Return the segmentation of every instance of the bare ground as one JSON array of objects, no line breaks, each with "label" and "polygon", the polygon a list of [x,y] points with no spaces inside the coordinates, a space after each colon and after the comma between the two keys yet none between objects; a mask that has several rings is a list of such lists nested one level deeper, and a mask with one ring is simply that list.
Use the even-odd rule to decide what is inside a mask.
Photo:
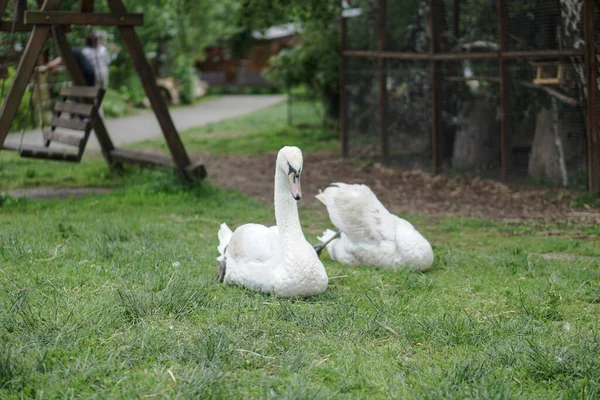
[{"label": "bare ground", "polygon": [[[415,213],[437,216],[477,217],[498,220],[542,219],[547,220],[573,220],[591,223],[600,223],[600,210],[588,206],[579,210],[572,208],[572,199],[578,192],[564,189],[506,185],[501,182],[465,176],[434,175],[418,170],[409,170],[398,167],[388,167],[377,164],[368,165],[356,160],[342,159],[334,152],[305,153],[302,181],[304,200],[309,206],[321,207],[313,196],[333,182],[358,183],[367,184],[390,210],[398,214]],[[199,157],[206,165],[210,180],[220,186],[241,190],[253,197],[270,204],[273,200],[273,175],[276,153],[261,155],[246,155],[216,156],[204,154]]]}]

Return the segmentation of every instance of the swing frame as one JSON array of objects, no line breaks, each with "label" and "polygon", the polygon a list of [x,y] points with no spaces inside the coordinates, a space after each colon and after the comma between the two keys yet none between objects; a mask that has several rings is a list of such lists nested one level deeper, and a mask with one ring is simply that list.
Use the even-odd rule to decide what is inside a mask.
[{"label": "swing frame", "polygon": [[101,117],[93,120],[93,128],[105,159],[113,170],[122,171],[122,164],[134,164],[144,166],[170,166],[176,168],[183,178],[190,181],[203,179],[206,175],[206,169],[202,163],[195,164],[190,160],[172,120],[149,63],[145,57],[141,43],[133,27],[143,24],[143,14],[131,14],[127,12],[122,0],[107,0],[110,13],[94,13],[94,0],[79,0],[78,12],[57,11],[62,0],[45,0],[38,11],[26,10],[26,0],[12,0],[17,11],[14,22],[1,20],[9,0],[0,0],[0,31],[31,31],[29,39],[20,59],[15,76],[0,111],[0,149],[5,148],[4,143],[28,84],[35,70],[35,66],[45,42],[50,37],[51,27],[55,32],[55,40],[65,66],[69,75],[76,86],[85,86],[84,77],[73,55],[64,30],[71,25],[117,26],[159,123],[171,154],[171,158],[132,150],[115,148]]}]

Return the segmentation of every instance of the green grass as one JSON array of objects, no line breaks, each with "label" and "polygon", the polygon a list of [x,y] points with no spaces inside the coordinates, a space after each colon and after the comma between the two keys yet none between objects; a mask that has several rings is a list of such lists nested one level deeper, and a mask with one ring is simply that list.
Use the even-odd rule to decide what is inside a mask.
[{"label": "green grass", "polygon": [[2,151],[0,155],[0,191],[8,189],[27,187],[50,186],[72,187],[77,186],[115,186],[123,182],[119,175],[111,173],[106,163],[102,157],[85,156],[80,164],[21,158],[16,152]]},{"label": "green grass", "polygon": [[[391,398],[424,399],[455,398],[591,399],[600,397],[600,227],[575,223],[499,222],[477,219],[406,216],[431,241],[437,258],[431,271],[421,274],[341,265],[323,256],[331,284],[324,294],[300,301],[289,301],[216,283],[217,230],[222,221],[234,227],[246,222],[274,223],[273,209],[240,193],[215,187],[209,182],[186,186],[167,171],[141,171],[131,167],[123,177],[110,175],[102,158],[90,158],[77,165],[20,159],[3,151],[0,158],[1,188],[46,185],[107,185],[116,188],[111,194],[59,201],[36,201],[0,196],[0,398],[301,398]],[[268,111],[185,133],[185,141],[205,139],[208,148],[223,153],[260,151],[247,138],[256,136],[268,150],[275,150],[285,140],[274,133],[286,131],[290,141],[304,140],[295,128],[285,128],[285,104]],[[301,219],[307,238],[314,243],[317,234],[330,225],[326,212],[300,203]],[[309,137],[319,131],[309,104],[302,114]],[[253,131],[249,136],[220,139],[210,132]],[[568,253],[572,259],[548,259],[540,256],[547,253]],[[316,151],[330,145],[328,141],[305,143]]]},{"label": "green grass", "polygon": [[[0,214],[0,397],[66,397],[131,398],[159,393],[165,398],[557,398],[595,398],[599,395],[600,343],[598,319],[600,303],[600,231],[594,226],[497,223],[475,219],[437,219],[419,215],[410,218],[433,243],[436,259],[433,270],[424,274],[387,271],[365,267],[347,268],[324,257],[331,284],[324,295],[293,302],[216,283],[216,233],[222,220],[235,226],[248,221],[273,223],[273,210],[242,195],[206,184],[189,186],[176,183],[167,173],[149,172],[126,176],[127,188],[104,196],[64,201],[5,201]],[[326,213],[300,209],[308,240],[328,225]],[[591,257],[565,261],[540,258],[539,253],[560,252]],[[563,232],[561,236],[544,236],[546,229]]]}]

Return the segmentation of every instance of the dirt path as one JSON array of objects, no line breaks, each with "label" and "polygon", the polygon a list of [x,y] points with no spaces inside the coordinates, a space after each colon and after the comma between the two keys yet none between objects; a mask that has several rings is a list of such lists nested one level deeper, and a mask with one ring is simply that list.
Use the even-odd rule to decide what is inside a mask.
[{"label": "dirt path", "polygon": [[[439,216],[479,217],[498,220],[544,219],[549,220],[574,220],[600,224],[600,209],[586,208],[577,211],[570,206],[576,192],[563,189],[555,189],[508,186],[500,182],[464,176],[435,176],[422,171],[362,164],[357,160],[342,160],[336,152],[306,153],[302,184],[305,204],[316,207],[322,207],[314,197],[320,189],[327,187],[331,182],[360,183],[367,184],[390,210],[399,214],[416,213]],[[209,179],[220,186],[238,189],[267,203],[273,202],[273,171],[276,155],[272,153],[258,156],[242,155],[218,157],[203,153],[202,158],[209,168]]]}]

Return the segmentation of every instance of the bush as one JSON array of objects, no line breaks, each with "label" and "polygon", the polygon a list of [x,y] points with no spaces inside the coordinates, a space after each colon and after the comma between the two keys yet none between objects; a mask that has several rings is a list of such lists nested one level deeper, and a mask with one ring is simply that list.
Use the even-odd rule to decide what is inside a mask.
[{"label": "bush", "polygon": [[[34,129],[38,124],[37,113],[33,110],[29,111],[29,105],[31,97],[31,90],[26,90],[23,96],[13,123],[10,130],[14,132],[24,129]],[[8,67],[8,74],[3,83],[4,87],[2,91],[2,97],[0,100],[0,106],[2,106],[9,89],[10,84],[14,79],[16,71],[16,67]]]},{"label": "bush", "polygon": [[184,54],[180,54],[175,59],[173,69],[173,78],[179,83],[180,87],[179,91],[180,97],[181,104],[191,104],[193,100],[193,87],[192,74],[194,70],[192,58]]}]

